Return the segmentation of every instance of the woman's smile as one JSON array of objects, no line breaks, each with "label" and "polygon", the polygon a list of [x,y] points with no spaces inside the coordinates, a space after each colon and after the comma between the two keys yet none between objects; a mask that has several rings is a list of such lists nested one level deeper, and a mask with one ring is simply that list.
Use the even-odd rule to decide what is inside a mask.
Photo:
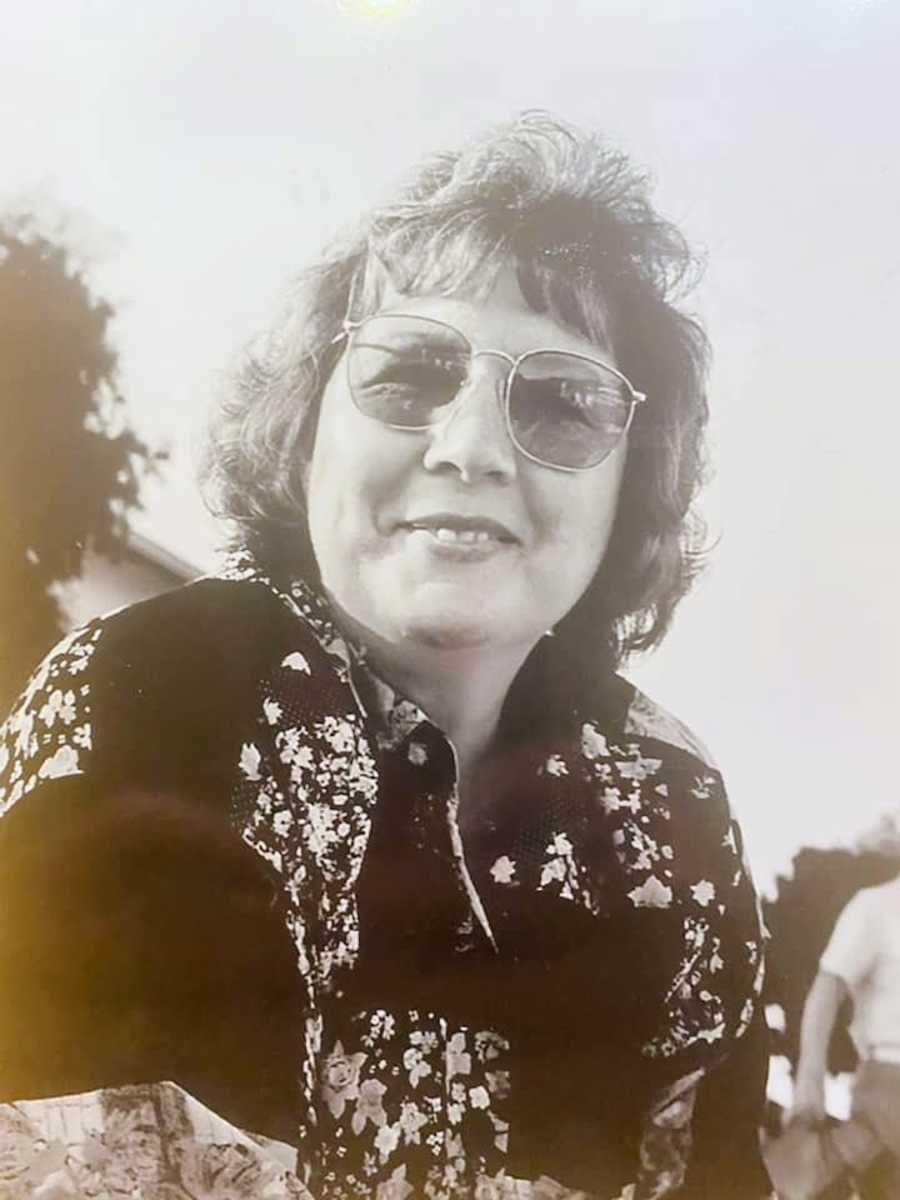
[{"label": "woman's smile", "polygon": [[466,515],[450,512],[435,512],[401,522],[397,530],[408,539],[408,544],[414,551],[430,553],[440,560],[464,563],[480,563],[499,555],[520,544],[519,540],[507,526],[489,517]]},{"label": "woman's smile", "polygon": [[[310,534],[324,585],[334,603],[356,628],[392,643],[422,640],[429,644],[518,646],[523,654],[578,601],[602,561],[614,519],[624,458],[624,443],[597,469],[572,474],[539,464],[521,454],[510,439],[503,408],[503,387],[509,367],[501,356],[478,360],[478,366],[445,419],[426,428],[398,429],[358,410],[349,387],[345,362],[339,362],[324,391],[307,487]],[[393,297],[388,303],[406,313],[454,323],[463,333],[513,356],[541,345],[583,351],[591,345],[546,314],[536,313],[526,304],[512,271],[502,271],[487,299],[433,296]]]}]

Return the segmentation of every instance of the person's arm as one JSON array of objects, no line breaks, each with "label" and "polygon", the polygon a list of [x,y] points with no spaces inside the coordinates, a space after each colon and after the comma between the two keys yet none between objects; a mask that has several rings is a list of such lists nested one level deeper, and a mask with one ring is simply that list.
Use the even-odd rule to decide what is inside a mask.
[{"label": "person's arm", "polygon": [[786,1124],[797,1122],[813,1125],[821,1124],[825,1118],[825,1101],[824,1090],[828,1049],[838,1012],[848,993],[847,986],[840,977],[825,970],[819,970],[805,1002],[801,1026],[800,1051],[793,1101],[786,1118]]}]

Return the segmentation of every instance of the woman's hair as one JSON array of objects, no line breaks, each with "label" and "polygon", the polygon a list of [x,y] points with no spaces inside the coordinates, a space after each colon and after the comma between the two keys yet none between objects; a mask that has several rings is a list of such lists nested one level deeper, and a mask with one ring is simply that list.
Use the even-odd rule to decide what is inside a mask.
[{"label": "woman's hair", "polygon": [[702,531],[690,508],[702,481],[708,347],[704,331],[674,303],[696,281],[698,264],[680,232],[653,210],[646,177],[600,139],[543,113],[528,112],[454,152],[428,159],[394,202],[377,208],[296,282],[283,316],[271,333],[249,350],[211,425],[204,475],[212,508],[231,520],[238,541],[248,544],[267,561],[313,576],[316,571],[306,525],[303,482],[312,449],[321,393],[344,347],[339,335],[348,316],[358,320],[378,310],[386,280],[400,293],[486,294],[502,266],[513,264],[525,302],[592,340],[611,344],[618,366],[648,400],[635,411],[615,525],[603,564],[585,596],[557,628],[583,656],[590,644],[612,662],[658,643],[699,567]]}]

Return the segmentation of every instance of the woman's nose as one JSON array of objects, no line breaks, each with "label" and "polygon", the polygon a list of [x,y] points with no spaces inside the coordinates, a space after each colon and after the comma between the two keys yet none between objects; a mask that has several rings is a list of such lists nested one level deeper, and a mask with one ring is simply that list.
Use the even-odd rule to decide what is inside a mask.
[{"label": "woman's nose", "polygon": [[432,471],[450,468],[458,472],[463,483],[470,483],[486,477],[505,482],[514,477],[517,466],[515,448],[509,436],[505,419],[504,390],[510,367],[507,361],[485,355],[473,361],[470,377],[463,386],[449,415],[440,423],[428,430],[428,444],[423,461],[425,468]]}]

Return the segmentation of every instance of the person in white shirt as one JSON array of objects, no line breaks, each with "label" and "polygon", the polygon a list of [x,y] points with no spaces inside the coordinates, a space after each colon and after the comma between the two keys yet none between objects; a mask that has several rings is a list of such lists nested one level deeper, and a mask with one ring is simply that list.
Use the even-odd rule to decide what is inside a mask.
[{"label": "person in white shirt", "polygon": [[888,1177],[882,1181],[884,1199],[900,1197],[900,874],[890,882],[858,891],[841,913],[819,965],[819,971],[807,997],[802,1020],[800,1052],[794,1099],[787,1121],[818,1125],[825,1120],[824,1086],[829,1042],[841,1004],[849,996],[853,1003],[853,1015],[850,1029],[860,1060],[854,1088],[853,1116],[870,1128],[894,1158]]}]

